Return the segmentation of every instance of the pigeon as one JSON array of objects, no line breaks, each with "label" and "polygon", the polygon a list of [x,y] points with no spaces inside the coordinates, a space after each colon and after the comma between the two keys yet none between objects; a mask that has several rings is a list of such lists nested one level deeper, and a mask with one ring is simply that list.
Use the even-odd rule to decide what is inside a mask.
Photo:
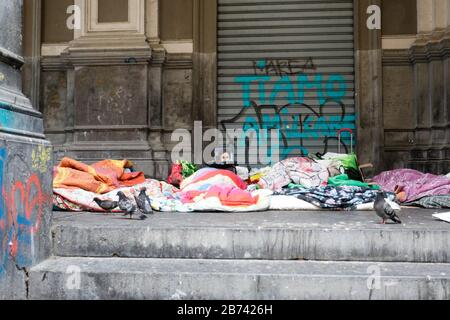
[{"label": "pigeon", "polygon": [[103,200],[102,200],[98,198],[94,198],[94,200],[98,205],[101,208],[106,211],[111,211],[117,207],[118,207],[119,203],[117,201]]},{"label": "pigeon", "polygon": [[152,214],[153,212],[151,205],[151,201],[147,195],[146,192],[146,187],[142,188],[138,196],[134,196],[138,207],[140,211],[147,215]]},{"label": "pigeon", "polygon": [[124,212],[124,216],[125,216],[129,215],[131,220],[132,218],[132,216],[137,212],[137,208],[135,203],[134,203],[129,199],[128,199],[122,191],[119,191],[117,194],[119,198],[119,200],[118,204],[120,209]]},{"label": "pigeon", "polygon": [[401,210],[401,207],[396,203],[390,200],[389,199],[385,193],[382,192],[378,194],[376,198],[374,207],[377,214],[382,220],[381,224],[385,224],[387,219],[389,219],[398,224],[402,223],[396,213],[397,212]]}]

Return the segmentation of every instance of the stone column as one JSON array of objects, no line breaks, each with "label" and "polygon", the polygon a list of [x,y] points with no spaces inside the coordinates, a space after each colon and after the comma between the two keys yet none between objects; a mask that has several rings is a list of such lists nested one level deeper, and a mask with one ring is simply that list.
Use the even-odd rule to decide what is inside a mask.
[{"label": "stone column", "polygon": [[[450,60],[448,54],[444,61],[443,67],[444,73],[444,99],[442,117],[445,126],[444,143],[443,141],[444,149],[442,153],[443,159],[447,159],[446,163],[443,164],[442,171],[443,173],[450,172],[450,107]],[[450,49],[449,43],[450,35],[450,2],[445,0],[445,8],[444,10],[446,14],[445,25],[445,32],[444,39],[445,47]]]},{"label": "stone column", "polygon": [[449,31],[450,29],[450,3],[447,2],[446,12],[447,16],[446,23],[446,30]]},{"label": "stone column", "polygon": [[449,15],[450,5],[447,0],[417,0],[418,8],[418,37],[411,49],[411,60],[414,66],[415,90],[415,111],[416,117],[415,148],[412,152],[412,167],[419,170],[436,173],[445,173],[449,170],[448,151],[448,124],[447,120],[449,88],[449,74],[448,51],[450,47],[449,39],[446,35],[450,17]]},{"label": "stone column", "polygon": [[52,199],[52,152],[50,144],[45,138],[43,131],[43,121],[40,113],[33,109],[29,100],[22,92],[21,68],[24,62],[22,50],[22,16],[23,4],[22,0],[1,0],[0,5],[0,22],[3,28],[0,37],[0,194],[0,299],[10,298],[15,299],[26,299],[28,291],[28,269],[49,256],[50,243],[49,230],[51,217]]},{"label": "stone column", "polygon": [[367,8],[371,5],[377,5],[381,7],[381,1],[358,0],[360,1],[354,1],[357,27],[356,52],[356,70],[357,78],[356,82],[357,94],[356,98],[358,119],[357,120],[357,136],[358,134],[357,152],[360,163],[372,163],[374,166],[374,172],[378,172],[383,169],[384,132],[382,94],[382,61],[381,30],[369,30],[367,27]]},{"label": "stone column", "polygon": [[203,128],[206,129],[217,127],[217,104],[216,100],[217,84],[217,15],[217,2],[206,0],[194,0],[194,43],[193,66],[193,120],[203,121]]},{"label": "stone column", "polygon": [[160,7],[159,0],[146,0],[146,32],[147,42],[151,45],[152,57],[148,70],[148,93],[149,127],[150,125],[149,141],[153,151],[153,169],[149,174],[153,177],[164,180],[166,179],[169,171],[168,150],[164,143],[163,98],[164,66],[167,57],[166,52],[161,43],[160,34]]},{"label": "stone column", "polygon": [[447,26],[448,14],[448,8],[450,4],[449,4],[448,0],[435,0],[435,5],[434,7],[435,11],[434,15],[435,21],[434,23],[435,31],[440,32],[445,32]]},{"label": "stone column", "polygon": [[22,70],[23,86],[23,91],[27,97],[29,97],[33,107],[37,109],[39,108],[40,91],[40,74],[41,44],[42,20],[41,22],[42,0],[26,0],[24,3],[24,18],[23,36],[24,40],[23,51],[25,58],[25,64]]},{"label": "stone column", "polygon": [[431,76],[430,72],[429,55],[427,52],[427,45],[431,38],[435,27],[435,0],[418,0],[418,39],[413,50],[415,50],[414,65],[416,84],[416,118],[417,124],[415,141],[417,146],[428,146],[431,142],[431,134],[430,130],[431,124],[431,98],[430,86]]},{"label": "stone column", "polygon": [[431,35],[435,27],[435,18],[434,20],[435,12],[435,0],[417,0],[418,22],[418,32],[419,38]]},{"label": "stone column", "polygon": [[[448,67],[448,60],[443,53],[442,49],[446,47],[446,42],[444,38],[446,31],[448,17],[447,15],[450,4],[448,0],[435,0],[434,11],[434,20],[433,41],[437,42],[434,46],[433,52],[430,56],[430,60],[431,116],[431,148],[428,155],[429,159],[444,159],[444,149],[442,148],[446,142],[446,127],[447,123],[446,118],[446,92],[445,87],[449,80]],[[437,163],[435,170],[441,170],[440,165]]]}]

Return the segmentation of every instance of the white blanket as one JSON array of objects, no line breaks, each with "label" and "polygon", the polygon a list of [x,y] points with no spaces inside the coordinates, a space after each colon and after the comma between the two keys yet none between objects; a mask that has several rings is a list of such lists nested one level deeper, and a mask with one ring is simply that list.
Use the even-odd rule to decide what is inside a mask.
[{"label": "white blanket", "polygon": [[[320,210],[323,211],[327,211],[327,209],[323,209],[303,200],[301,200],[293,196],[278,195],[274,195],[270,197],[270,205],[269,210],[286,211],[292,211],[297,210],[302,211],[312,211],[310,210],[316,211]],[[358,211],[370,211],[374,210],[374,203],[369,203],[367,204],[358,205],[356,209]]]}]

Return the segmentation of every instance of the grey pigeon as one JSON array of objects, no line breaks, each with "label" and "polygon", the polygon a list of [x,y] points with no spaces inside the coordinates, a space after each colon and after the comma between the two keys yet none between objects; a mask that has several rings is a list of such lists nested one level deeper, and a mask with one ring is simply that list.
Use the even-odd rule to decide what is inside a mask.
[{"label": "grey pigeon", "polygon": [[132,216],[136,213],[137,209],[136,205],[133,201],[126,197],[124,193],[121,191],[120,190],[117,194],[119,198],[118,204],[120,209],[124,212],[124,216],[130,215],[130,219],[132,219]]},{"label": "grey pigeon", "polygon": [[119,203],[116,201],[106,200],[102,200],[98,198],[94,198],[94,200],[100,208],[101,208],[106,211],[111,211],[116,208],[118,207]]},{"label": "grey pigeon", "polygon": [[146,192],[146,187],[142,188],[137,198],[135,195],[135,199],[138,207],[140,211],[147,215],[152,214],[153,212],[151,205],[151,201],[147,195]]},{"label": "grey pigeon", "polygon": [[389,219],[398,224],[402,223],[396,213],[397,212],[401,210],[400,206],[396,203],[390,200],[389,199],[385,193],[381,192],[377,195],[375,202],[374,207],[377,214],[382,220],[381,224],[385,224],[387,219]]}]

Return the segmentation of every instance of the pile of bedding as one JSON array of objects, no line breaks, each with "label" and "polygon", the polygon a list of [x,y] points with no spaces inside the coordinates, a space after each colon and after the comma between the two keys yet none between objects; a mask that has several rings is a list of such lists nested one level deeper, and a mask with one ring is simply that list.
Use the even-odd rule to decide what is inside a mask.
[{"label": "pile of bedding", "polygon": [[332,153],[327,153],[321,158],[290,158],[276,164],[267,170],[258,173],[257,186],[274,191],[270,201],[270,210],[373,210],[373,205],[379,186],[369,184],[364,182],[360,173],[357,160],[354,154],[345,155]]},{"label": "pile of bedding", "polygon": [[247,212],[268,210],[270,201],[268,194],[257,190],[251,192],[247,190],[247,184],[238,176],[230,171],[211,168],[203,168],[198,171],[181,183],[180,195],[184,202],[192,205],[195,211],[212,211],[235,212]]},{"label": "pile of bedding", "polygon": [[53,177],[53,188],[80,189],[100,194],[107,193],[121,187],[130,187],[145,181],[145,177],[143,172],[132,172],[132,163],[127,160],[117,161],[119,160],[107,160],[101,161],[92,165],[88,165],[70,158],[65,157],[56,168],[54,166]]},{"label": "pile of bedding", "polygon": [[[121,187],[104,194],[100,194],[79,188],[54,188],[53,193],[53,204],[56,209],[71,211],[81,211],[104,212],[93,199],[97,198],[103,200],[118,200],[117,193],[121,191],[129,198],[134,198],[134,195],[138,195],[141,189],[145,187],[147,195],[152,199],[152,206],[154,210],[166,212],[177,211],[186,212],[194,210],[188,206],[184,206],[182,202],[176,196],[179,190],[173,186],[165,182],[151,179],[146,179],[143,183],[137,184],[131,187]],[[111,212],[122,212],[118,208]]]},{"label": "pile of bedding", "polygon": [[399,169],[381,173],[373,179],[376,183],[380,185],[383,190],[393,192],[397,194],[397,198],[405,205],[422,207],[427,208],[450,208],[450,178],[444,175],[440,176],[429,174],[425,174],[415,170],[409,169]]},{"label": "pile of bedding", "polygon": [[[119,191],[123,192],[129,199],[134,199],[144,187],[151,202],[152,210],[163,212],[197,212],[201,211],[238,212],[249,212],[271,210],[372,210],[376,196],[380,189],[398,198],[403,205],[416,206],[427,208],[450,208],[450,178],[443,176],[436,176],[407,169],[384,172],[374,178],[374,183],[367,183],[363,181],[355,154],[345,155],[329,153],[320,158],[297,157],[287,159],[266,168],[246,168],[238,167],[233,170],[226,170],[208,167],[200,169],[186,162],[175,163],[168,181],[172,183],[145,178],[143,172],[134,172],[131,161],[105,160],[92,165],[87,165],[69,158],[63,159],[58,167],[54,168],[54,191],[53,202],[55,208],[70,211],[85,211],[104,212],[93,199],[108,200],[117,200]],[[112,212],[121,212],[118,208]]]},{"label": "pile of bedding", "polygon": [[[137,172],[132,173],[125,171],[132,163],[125,161],[106,161],[90,166],[83,164],[71,159],[65,158],[55,170],[53,202],[55,209],[71,211],[83,211],[104,212],[93,199],[97,198],[103,200],[117,200],[119,191],[123,192],[127,198],[132,199],[144,188],[151,201],[152,210],[163,212],[182,212],[205,211],[240,212],[262,211],[269,209],[269,193],[258,190],[251,192],[247,190],[247,184],[235,174],[229,171],[207,168],[199,170],[189,177],[181,182],[180,189],[168,183],[151,179],[145,179],[143,173]],[[121,212],[118,208],[111,212]]]}]

